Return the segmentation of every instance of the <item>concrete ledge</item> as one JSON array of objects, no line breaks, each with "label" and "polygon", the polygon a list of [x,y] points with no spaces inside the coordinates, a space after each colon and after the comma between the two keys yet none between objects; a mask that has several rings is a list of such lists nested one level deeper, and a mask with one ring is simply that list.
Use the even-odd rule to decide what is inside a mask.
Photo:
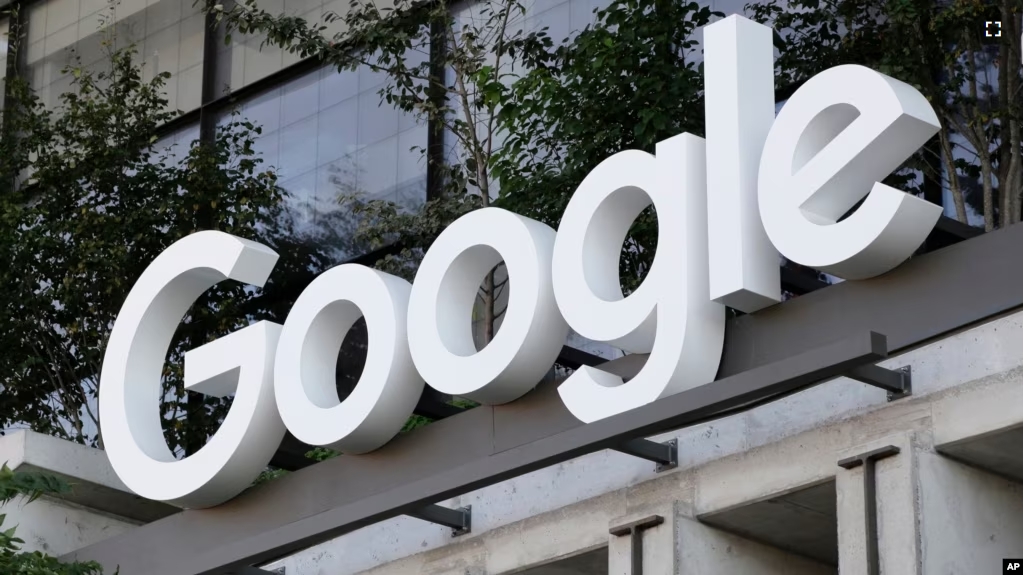
[{"label": "concrete ledge", "polygon": [[977,436],[937,446],[936,450],[940,453],[968,465],[1020,482],[1022,481],[1022,468],[1024,461],[1022,454],[1024,450],[1024,427],[1018,424]]},{"label": "concrete ledge", "polygon": [[1022,372],[1019,368],[1006,373],[988,377],[974,382],[984,393],[956,394],[944,398],[933,405],[933,437],[936,451],[960,462],[1021,482],[1024,463],[1024,412],[1021,408],[1024,397],[1024,389],[1021,385]]},{"label": "concrete ledge", "polygon": [[146,500],[132,493],[117,477],[103,451],[27,430],[19,430],[0,438],[0,464],[5,463],[12,469],[27,472],[41,472],[59,476],[72,485],[72,492],[62,497],[63,501],[142,523],[147,523],[176,513],[180,509],[163,503]]},{"label": "concrete ledge", "polygon": [[699,516],[700,522],[753,541],[763,543],[794,554],[831,566],[838,565],[836,497],[836,481],[828,481],[732,508]]}]

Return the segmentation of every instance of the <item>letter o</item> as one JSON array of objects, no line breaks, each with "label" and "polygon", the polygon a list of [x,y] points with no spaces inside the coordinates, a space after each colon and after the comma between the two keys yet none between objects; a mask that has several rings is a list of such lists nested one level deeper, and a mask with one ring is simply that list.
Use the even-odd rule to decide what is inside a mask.
[{"label": "letter o", "polygon": [[[275,386],[278,410],[289,431],[299,440],[312,445],[327,446],[345,453],[365,453],[381,447],[398,433],[412,412],[421,395],[424,383],[416,371],[409,353],[406,334],[406,316],[411,286],[405,280],[360,265],[346,264],[331,269],[318,276],[301,294],[287,317],[278,347],[275,371]],[[368,340],[367,358],[361,376],[354,389],[344,401],[338,401],[335,376],[338,353],[345,336],[360,317],[366,317]]]},{"label": "letter o", "polygon": [[[498,208],[483,208],[464,215],[445,229],[428,250],[419,268],[410,296],[408,322],[410,350],[417,369],[427,383],[441,392],[464,397],[487,404],[499,404],[515,400],[533,388],[551,368],[566,339],[568,327],[557,309],[551,283],[551,256],[555,238],[554,230],[541,223]],[[469,320],[481,279],[501,261],[505,261],[511,285],[508,306],[501,328],[484,350],[476,351]]]}]

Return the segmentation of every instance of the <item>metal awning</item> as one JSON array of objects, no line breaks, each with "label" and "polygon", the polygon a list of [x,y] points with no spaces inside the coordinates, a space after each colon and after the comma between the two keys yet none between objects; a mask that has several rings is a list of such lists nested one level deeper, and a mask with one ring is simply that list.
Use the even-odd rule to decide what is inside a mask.
[{"label": "metal awning", "polygon": [[[891,353],[918,346],[940,336],[1022,307],[1024,265],[1024,227],[1020,224],[911,259],[888,274],[867,281],[845,282],[727,322],[725,347],[717,381],[674,395],[638,409],[588,425],[581,424],[563,406],[551,381],[508,405],[474,408],[397,438],[383,448],[368,455],[332,458],[253,489],[214,509],[184,511],[88,547],[63,559],[97,560],[110,572],[119,567],[124,574],[169,575],[221,574],[267,562],[371,524],[420,509],[443,500],[585,454],[721,416],[724,410],[744,409],[874,363]],[[645,356],[633,355],[605,364],[601,367],[629,378],[641,368]]]}]

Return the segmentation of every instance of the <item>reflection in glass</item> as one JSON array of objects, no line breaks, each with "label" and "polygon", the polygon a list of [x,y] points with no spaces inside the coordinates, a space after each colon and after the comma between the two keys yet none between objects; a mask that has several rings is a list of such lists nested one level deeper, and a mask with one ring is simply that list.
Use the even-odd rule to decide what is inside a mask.
[{"label": "reflection in glass", "polygon": [[372,246],[358,244],[353,237],[360,219],[343,200],[355,197],[362,201],[381,199],[396,202],[406,209],[417,209],[426,199],[426,163],[420,150],[426,147],[427,128],[381,101],[376,76],[351,72],[336,72],[325,68],[311,72],[244,102],[238,109],[240,116],[261,126],[263,131],[253,146],[268,166],[275,168],[282,188],[290,193],[286,210],[303,239],[328,250],[335,264],[368,252]]},{"label": "reflection in glass", "polygon": [[121,0],[113,4],[102,0],[48,0],[34,3],[26,7],[26,32],[24,43],[26,70],[34,88],[44,103],[53,107],[60,95],[71,86],[71,77],[61,72],[67,65],[81,66],[96,73],[109,68],[108,51],[135,45],[144,72],[143,79],[149,82],[156,74],[167,72],[171,74],[165,85],[169,108],[187,111],[199,106],[201,94],[201,74],[203,54],[204,18],[199,4],[189,0]]}]

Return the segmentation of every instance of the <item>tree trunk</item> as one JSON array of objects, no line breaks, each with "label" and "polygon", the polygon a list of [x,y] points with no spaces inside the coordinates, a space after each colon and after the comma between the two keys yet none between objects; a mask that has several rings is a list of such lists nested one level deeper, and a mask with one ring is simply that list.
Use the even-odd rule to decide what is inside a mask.
[{"label": "tree trunk", "polygon": [[[495,331],[495,268],[492,268],[486,275],[483,282],[484,332],[484,346],[488,345],[493,339]],[[477,179],[482,198],[482,208],[490,207],[489,175],[483,162],[477,161]],[[489,138],[493,137],[492,133]]]},{"label": "tree trunk", "polygon": [[940,122],[941,126],[939,131],[940,151],[943,163],[945,168],[950,189],[954,204],[957,220],[964,224],[968,224],[964,194],[960,186],[953,158],[953,152],[945,122]]},{"label": "tree trunk", "polygon": [[1010,173],[1014,170],[1010,150],[1012,144],[1008,136],[1012,124],[1012,120],[1007,106],[1009,102],[1009,79],[1008,68],[1010,59],[1007,45],[1003,42],[999,47],[998,64],[999,74],[997,91],[998,97],[997,104],[1001,110],[999,120],[1002,128],[997,153],[999,168],[996,176],[999,193],[999,213],[1000,227],[1005,227],[1010,224],[1012,217],[1012,204],[1008,178]]},{"label": "tree trunk", "polygon": [[1022,170],[1024,163],[1022,156],[1022,110],[1020,103],[1022,82],[1020,32],[1020,24],[1013,5],[1010,0],[1002,0],[1000,8],[1006,37],[1000,47],[1000,57],[1005,53],[1005,62],[1000,61],[1000,105],[1003,110],[1004,140],[1009,133],[1009,142],[1006,161],[1005,176],[999,183],[1001,192],[1005,199],[1006,213],[1005,226],[1022,221]]}]

